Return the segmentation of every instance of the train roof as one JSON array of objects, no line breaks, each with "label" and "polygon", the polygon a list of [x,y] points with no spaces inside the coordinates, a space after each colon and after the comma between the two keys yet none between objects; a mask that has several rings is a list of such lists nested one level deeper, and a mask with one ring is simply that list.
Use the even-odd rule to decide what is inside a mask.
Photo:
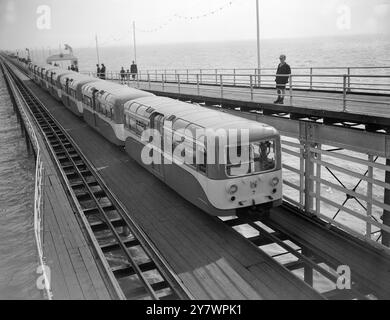
[{"label": "train roof", "polygon": [[94,78],[89,76],[78,74],[77,76],[73,76],[73,74],[70,78],[70,86],[73,88],[77,87],[79,89],[84,85],[86,84],[98,82],[103,80],[96,78]]},{"label": "train roof", "polygon": [[157,112],[164,114],[167,118],[173,116],[203,128],[218,130],[219,129],[226,129],[224,130],[235,129],[237,130],[246,129],[250,130],[251,141],[279,135],[278,131],[274,128],[268,125],[236,116],[223,112],[209,109],[196,105],[168,98],[156,97],[157,96],[137,99],[129,102],[125,104],[125,109],[128,113],[132,104],[137,103],[147,107],[151,107]]},{"label": "train roof", "polygon": [[126,86],[106,81],[98,81],[92,84],[86,84],[85,89],[89,90],[93,88],[99,91],[102,95],[106,95],[109,100],[122,101],[126,101],[136,99],[142,97],[154,96],[153,94]]}]

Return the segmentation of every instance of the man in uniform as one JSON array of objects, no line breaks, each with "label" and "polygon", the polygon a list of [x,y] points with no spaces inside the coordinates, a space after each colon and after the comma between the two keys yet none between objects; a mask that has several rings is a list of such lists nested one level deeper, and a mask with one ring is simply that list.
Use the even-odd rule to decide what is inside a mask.
[{"label": "man in uniform", "polygon": [[280,59],[280,63],[277,70],[277,73],[275,81],[276,81],[276,87],[278,95],[278,99],[273,103],[277,104],[284,104],[284,100],[286,89],[286,85],[289,81],[290,76],[291,74],[291,70],[290,66],[286,63],[286,55],[281,55],[279,59]]}]

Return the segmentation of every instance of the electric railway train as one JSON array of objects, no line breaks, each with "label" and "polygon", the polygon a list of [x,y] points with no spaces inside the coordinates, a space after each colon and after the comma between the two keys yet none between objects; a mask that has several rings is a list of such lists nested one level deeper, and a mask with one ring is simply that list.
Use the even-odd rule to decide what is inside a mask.
[{"label": "electric railway train", "polygon": [[[115,145],[123,147],[128,155],[191,203],[213,216],[232,216],[252,210],[259,212],[265,212],[282,203],[282,173],[280,136],[276,129],[267,125],[196,105],[164,97],[111,82],[90,77],[48,65],[38,65],[30,63],[27,68],[31,78],[78,117],[82,117],[86,123]],[[208,132],[221,130],[237,132],[247,129],[249,141],[243,145],[238,145],[240,140],[220,137],[212,148],[215,148],[214,161],[208,161],[211,156]],[[156,138],[160,143],[151,148],[150,143],[141,137],[147,129],[154,129],[162,135]],[[230,160],[229,148],[236,148],[236,154],[248,153],[248,161],[242,166]],[[203,161],[175,161],[176,154],[165,150],[174,150],[180,144],[184,146],[178,155],[186,158],[203,159]],[[149,157],[162,161],[148,162],[144,160],[145,149]],[[204,133],[202,137],[196,136],[197,130]]]}]

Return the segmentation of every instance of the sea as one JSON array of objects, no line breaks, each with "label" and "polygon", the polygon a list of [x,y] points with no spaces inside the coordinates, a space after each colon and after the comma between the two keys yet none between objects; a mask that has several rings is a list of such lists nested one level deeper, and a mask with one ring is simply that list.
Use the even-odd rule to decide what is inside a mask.
[{"label": "sea", "polygon": [[[279,54],[285,54],[289,63],[293,68],[310,67],[323,67],[390,66],[390,35],[363,35],[359,36],[331,37],[287,39],[269,39],[261,40],[261,68],[275,68],[279,62]],[[178,44],[170,43],[154,45],[137,45],[137,63],[140,70],[204,69],[211,69],[222,68],[253,69],[257,68],[257,46],[256,41],[249,41],[189,43],[182,43]],[[108,72],[118,72],[122,66],[127,70],[134,59],[133,45],[129,39],[129,44],[125,46],[105,46],[99,47],[99,57],[100,63],[104,63]],[[96,71],[97,55],[95,47],[80,48],[74,48],[74,53],[79,59],[79,65],[80,71],[87,72]],[[34,53],[35,59],[41,62],[47,53],[39,51]]]},{"label": "sea", "polygon": [[[35,287],[37,262],[37,255],[33,233],[34,160],[33,156],[27,153],[26,145],[6,90],[3,77],[0,76],[0,247],[0,299],[38,299],[42,296]],[[390,66],[390,37],[385,35],[360,36],[265,40],[261,40],[261,67],[272,68],[277,66],[280,54],[286,54],[288,62],[292,67],[325,67]],[[255,69],[257,65],[257,56],[256,41],[234,41],[234,42],[162,44],[154,45],[138,45],[137,50],[137,63],[141,70],[185,69],[248,68]],[[122,66],[128,70],[134,57],[132,45],[130,41],[128,46],[104,46],[99,48],[100,62],[105,64],[108,72],[118,72]],[[97,56],[95,47],[74,48],[74,53],[79,59],[79,69],[84,72],[95,71]],[[330,283],[315,273],[319,290],[323,291],[331,288]],[[44,60],[45,55],[35,51],[33,58],[38,62]],[[345,183],[351,186],[355,185],[356,181],[350,180]],[[278,253],[276,249],[270,248],[270,252]],[[390,72],[381,70],[364,72]],[[356,204],[354,209],[361,210]],[[383,173],[377,173],[379,179]],[[297,276],[302,276],[302,272],[298,272]]]},{"label": "sea", "polygon": [[34,155],[27,153],[27,146],[21,130],[8,93],[3,76],[0,71],[0,300],[17,299],[40,299],[41,295],[36,285],[38,263],[33,224],[34,220],[33,211],[35,168]]}]

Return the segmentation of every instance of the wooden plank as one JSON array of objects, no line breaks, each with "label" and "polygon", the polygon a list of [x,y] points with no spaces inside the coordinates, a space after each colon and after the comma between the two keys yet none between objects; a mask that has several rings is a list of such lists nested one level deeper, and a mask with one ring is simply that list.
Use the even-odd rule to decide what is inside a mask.
[{"label": "wooden plank", "polygon": [[93,286],[94,286],[99,300],[109,300],[112,298],[111,297],[104,283],[101,275],[91,254],[90,250],[86,247],[81,247],[79,248],[80,254],[89,273]]},{"label": "wooden plank", "polygon": [[68,288],[66,284],[65,277],[59,262],[59,258],[56,251],[54,247],[54,243],[52,237],[51,232],[45,230],[44,234],[46,240],[43,245],[43,249],[45,254],[46,262],[50,269],[51,273],[51,289],[53,294],[53,298],[57,300],[68,300],[72,298],[69,292]]},{"label": "wooden plank", "polygon": [[85,299],[92,300],[97,300],[98,296],[92,282],[87,269],[82,258],[78,249],[69,249],[69,253],[73,267],[76,271],[76,275],[80,284]]},{"label": "wooden plank", "polygon": [[68,289],[70,295],[73,300],[82,300],[85,298],[81,289],[81,287],[77,278],[76,273],[72,265],[69,254],[63,241],[60,236],[53,234],[52,235],[54,246],[56,250],[60,265],[64,275],[66,285]]}]

